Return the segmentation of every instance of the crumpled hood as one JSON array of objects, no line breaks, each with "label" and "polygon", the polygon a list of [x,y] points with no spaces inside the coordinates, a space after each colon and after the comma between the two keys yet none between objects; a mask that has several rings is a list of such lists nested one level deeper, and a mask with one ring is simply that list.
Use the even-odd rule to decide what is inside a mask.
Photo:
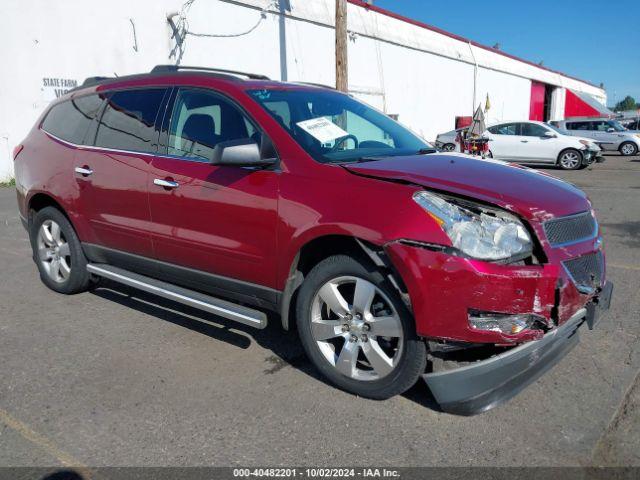
[{"label": "crumpled hood", "polygon": [[490,159],[482,159],[462,154],[450,153],[395,157],[388,157],[362,163],[342,165],[345,169],[355,174],[382,179],[402,181],[419,185],[427,188],[465,196],[495,204],[518,213],[526,218],[541,221],[554,217],[573,214],[591,209],[586,194],[574,186],[545,173],[517,165]]}]

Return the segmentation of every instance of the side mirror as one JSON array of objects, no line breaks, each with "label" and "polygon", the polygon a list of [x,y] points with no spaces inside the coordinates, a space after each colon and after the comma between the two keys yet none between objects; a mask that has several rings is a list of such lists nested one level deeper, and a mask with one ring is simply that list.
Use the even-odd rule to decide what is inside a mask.
[{"label": "side mirror", "polygon": [[554,134],[556,133],[550,131],[546,131],[543,136],[543,137],[548,138],[557,138],[557,134]]},{"label": "side mirror", "polygon": [[251,138],[245,138],[218,143],[213,150],[210,164],[214,165],[241,166],[265,166],[275,164],[277,160],[276,156],[267,156],[263,155],[264,148],[261,148],[256,141]]},{"label": "side mirror", "polygon": [[605,130],[609,133],[615,132],[615,129],[611,127],[610,127]]}]

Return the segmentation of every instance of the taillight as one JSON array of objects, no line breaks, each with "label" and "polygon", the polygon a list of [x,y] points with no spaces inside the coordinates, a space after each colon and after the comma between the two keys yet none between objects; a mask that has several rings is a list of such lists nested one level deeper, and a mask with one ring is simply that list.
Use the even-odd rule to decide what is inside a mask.
[{"label": "taillight", "polygon": [[24,147],[24,145],[20,144],[13,148],[13,159],[15,160],[19,154],[20,154]]}]

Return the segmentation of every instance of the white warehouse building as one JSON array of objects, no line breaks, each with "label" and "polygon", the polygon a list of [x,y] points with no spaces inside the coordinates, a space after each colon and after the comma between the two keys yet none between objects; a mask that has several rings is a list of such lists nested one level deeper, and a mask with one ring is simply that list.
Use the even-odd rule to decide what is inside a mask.
[{"label": "white warehouse building", "polygon": [[[49,102],[91,76],[115,76],[148,71],[157,64],[177,63],[261,73],[278,80],[311,82],[335,85],[335,0],[111,0],[105,3],[94,0],[3,0],[1,10],[5,21],[0,33],[4,65],[0,78],[0,181],[13,176],[12,153]],[[454,128],[455,117],[472,115],[474,107],[489,100],[488,120],[517,119],[557,120],[576,115],[597,115],[607,99],[604,89],[424,24],[394,14],[359,0],[348,0],[348,34],[349,92],[393,116],[429,141],[438,133]]]}]

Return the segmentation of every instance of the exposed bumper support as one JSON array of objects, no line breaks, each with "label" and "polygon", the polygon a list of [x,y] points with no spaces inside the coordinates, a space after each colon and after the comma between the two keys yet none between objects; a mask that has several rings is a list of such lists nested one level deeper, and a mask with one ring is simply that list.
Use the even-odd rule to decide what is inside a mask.
[{"label": "exposed bumper support", "polygon": [[[490,409],[508,400],[513,397],[547,371],[576,346],[579,340],[579,328],[588,318],[587,308],[582,308],[563,324],[540,339],[523,344],[495,357],[453,370],[449,371],[426,374],[423,377],[443,411],[460,415],[473,415]],[[603,301],[595,306],[600,310],[608,310],[612,286],[609,281],[604,290]]]}]

